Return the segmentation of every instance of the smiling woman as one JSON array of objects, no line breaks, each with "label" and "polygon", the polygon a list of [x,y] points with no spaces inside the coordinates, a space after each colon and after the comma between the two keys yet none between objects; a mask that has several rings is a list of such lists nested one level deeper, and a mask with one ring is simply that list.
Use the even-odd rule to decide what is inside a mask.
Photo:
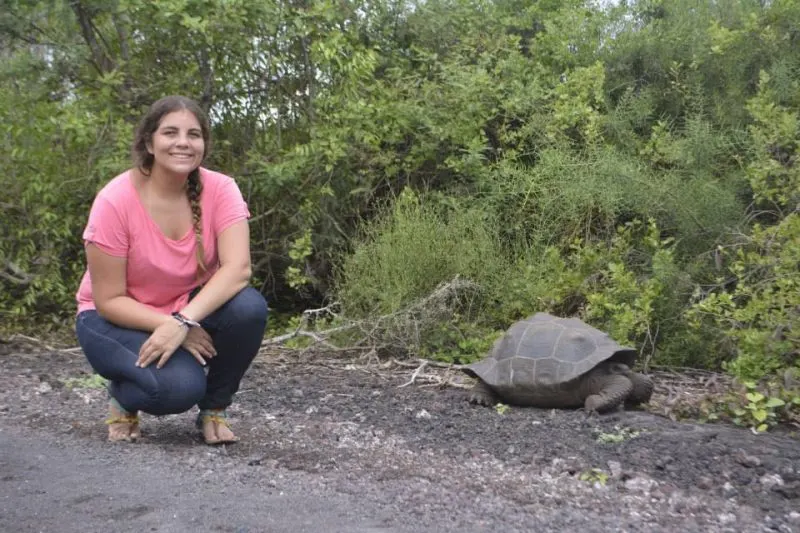
[{"label": "smiling woman", "polygon": [[197,423],[207,444],[229,443],[237,440],[226,422],[225,409],[230,405],[243,376],[257,352],[266,326],[267,304],[259,292],[248,286],[251,273],[247,206],[233,178],[201,167],[210,146],[209,122],[197,104],[186,97],[170,96],[155,102],[140,124],[132,147],[134,167],[111,180],[96,196],[84,234],[88,267],[77,294],[78,312],[76,331],[83,350],[95,371],[110,380],[109,439],[131,441],[140,437],[138,410],[158,415],[185,411],[197,404],[200,409]]},{"label": "smiling woman", "polygon": [[174,175],[179,178],[198,168],[205,155],[205,141],[201,127],[196,116],[188,110],[183,110],[170,113],[163,118],[158,128],[147,145],[148,153],[153,156],[153,166],[156,171]]}]

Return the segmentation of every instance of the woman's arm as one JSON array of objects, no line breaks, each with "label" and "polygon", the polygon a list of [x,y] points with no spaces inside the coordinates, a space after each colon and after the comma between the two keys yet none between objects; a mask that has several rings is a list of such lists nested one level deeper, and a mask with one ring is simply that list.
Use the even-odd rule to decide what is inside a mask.
[{"label": "woman's arm", "polygon": [[248,285],[251,275],[251,265],[249,235],[249,228],[246,219],[233,224],[224,230],[217,238],[217,247],[220,267],[197,294],[180,313],[195,321],[201,321],[220,307]]},{"label": "woman's arm", "polygon": [[92,283],[92,293],[97,311],[106,320],[121,327],[151,332],[169,320],[177,322],[169,316],[161,313],[127,296],[126,268],[127,264],[126,258],[113,256],[103,252],[97,245],[87,242],[86,249],[88,267]]}]

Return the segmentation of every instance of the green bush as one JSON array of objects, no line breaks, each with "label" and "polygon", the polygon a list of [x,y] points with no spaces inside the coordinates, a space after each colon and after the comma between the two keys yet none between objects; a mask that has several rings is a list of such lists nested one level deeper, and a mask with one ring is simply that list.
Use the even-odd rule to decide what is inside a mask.
[{"label": "green bush", "polygon": [[[780,105],[769,76],[762,72],[758,94],[748,102],[748,108],[754,119],[750,129],[752,140],[752,152],[747,174],[763,219],[777,221],[772,225],[755,224],[750,232],[737,235],[718,250],[720,261],[726,264],[728,277],[719,279],[717,284],[704,292],[698,289],[698,300],[688,314],[695,327],[715,333],[721,350],[726,352],[726,368],[740,380],[760,380],[792,367],[800,368],[800,232],[800,167],[794,163],[800,153],[800,112]],[[800,97],[800,85],[794,89]],[[770,216],[763,216],[768,207]]]},{"label": "green bush", "polygon": [[393,313],[430,294],[437,286],[458,276],[468,279],[480,288],[492,286],[492,280],[503,275],[506,265],[503,252],[481,212],[458,207],[444,208],[425,201],[407,188],[384,215],[363,226],[361,235],[354,243],[352,253],[342,259],[337,285],[339,298],[347,315],[359,317]]}]

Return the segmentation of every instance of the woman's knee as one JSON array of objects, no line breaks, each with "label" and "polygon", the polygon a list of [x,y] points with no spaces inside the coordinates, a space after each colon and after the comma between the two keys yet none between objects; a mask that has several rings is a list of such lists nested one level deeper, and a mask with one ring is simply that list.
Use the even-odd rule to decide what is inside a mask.
[{"label": "woman's knee", "polygon": [[139,348],[147,338],[146,334],[140,331],[130,330],[116,326],[105,320],[95,311],[85,311],[79,315],[76,324],[76,334],[83,352],[93,369],[99,374],[108,379],[124,379],[134,369],[133,365]]},{"label": "woman's knee", "polygon": [[226,305],[226,312],[230,314],[230,318],[233,322],[254,324],[266,323],[268,314],[268,308],[266,300],[260,292],[252,287],[246,287],[232,298]]},{"label": "woman's knee", "polygon": [[202,379],[195,379],[185,385],[179,389],[172,391],[168,396],[164,398],[163,405],[166,410],[171,414],[184,413],[200,402],[205,395],[206,391],[206,379],[204,374]]},{"label": "woman's knee", "polygon": [[144,411],[156,415],[176,414],[184,412],[190,409],[204,397],[206,392],[206,374],[189,353],[179,349],[162,369],[148,368],[144,370],[151,372],[153,387],[146,390],[148,398],[147,402],[148,406]]}]

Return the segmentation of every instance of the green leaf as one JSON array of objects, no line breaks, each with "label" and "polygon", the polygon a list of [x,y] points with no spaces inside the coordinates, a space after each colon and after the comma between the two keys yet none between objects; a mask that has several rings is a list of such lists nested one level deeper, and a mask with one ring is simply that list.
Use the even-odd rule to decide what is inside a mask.
[{"label": "green leaf", "polygon": [[763,409],[760,409],[753,411],[752,415],[755,420],[759,422],[763,422],[767,419],[768,415],[767,411]]},{"label": "green leaf", "polygon": [[785,403],[782,399],[773,397],[768,399],[765,405],[765,407],[770,408],[778,407],[786,405],[785,404]]},{"label": "green leaf", "polygon": [[760,393],[756,392],[751,392],[746,394],[746,399],[752,403],[758,403],[764,400],[764,395]]}]

